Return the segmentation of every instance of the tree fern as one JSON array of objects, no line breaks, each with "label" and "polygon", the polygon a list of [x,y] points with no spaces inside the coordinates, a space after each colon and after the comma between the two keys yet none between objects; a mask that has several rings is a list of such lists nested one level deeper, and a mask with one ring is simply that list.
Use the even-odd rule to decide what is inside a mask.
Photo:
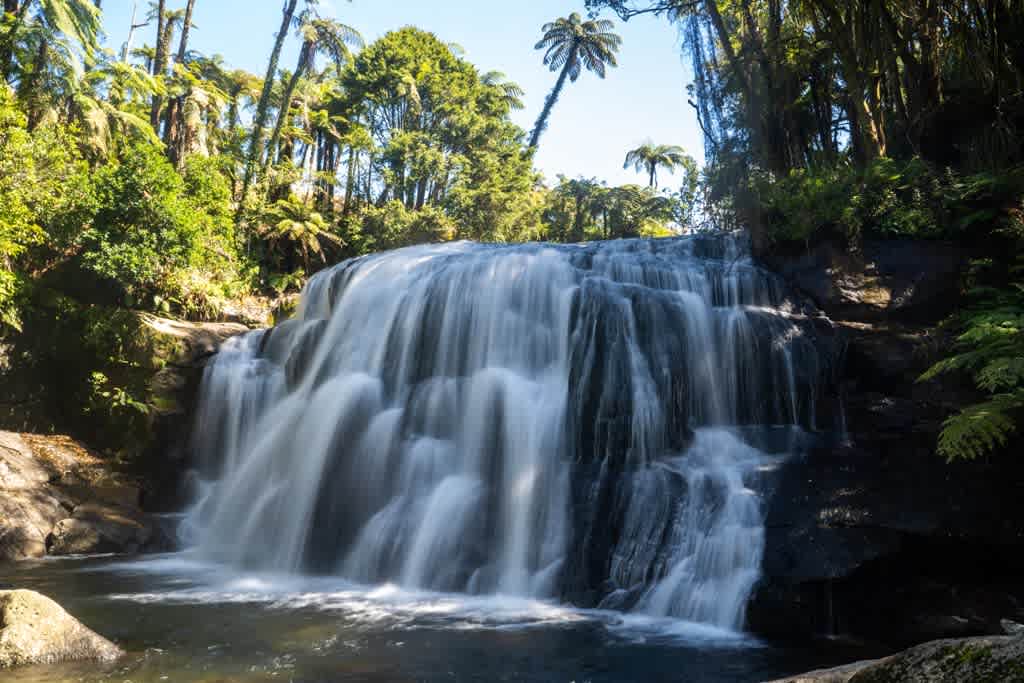
[{"label": "tree fern", "polygon": [[990,395],[988,400],[969,407],[945,421],[938,443],[938,453],[949,461],[961,459],[975,459],[1006,445],[1011,435],[1017,432],[1024,409],[1024,286],[1014,282],[1008,289],[977,292],[980,302],[961,316],[960,323],[963,330],[957,340],[956,354],[938,362],[922,375],[919,381],[927,381],[945,373],[957,371],[970,373],[976,386]]}]

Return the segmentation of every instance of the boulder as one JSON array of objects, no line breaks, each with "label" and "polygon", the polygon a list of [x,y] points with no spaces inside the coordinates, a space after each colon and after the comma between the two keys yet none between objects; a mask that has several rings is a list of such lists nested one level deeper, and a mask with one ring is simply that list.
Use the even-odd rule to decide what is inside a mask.
[{"label": "boulder", "polygon": [[75,508],[72,518],[65,519],[56,524],[48,539],[48,550],[51,555],[66,555],[116,553],[135,553],[145,547],[153,534],[152,527],[139,510],[101,503],[86,503]]},{"label": "boulder", "polygon": [[1019,683],[1024,681],[1024,636],[995,636],[977,638],[941,640],[925,643],[884,659],[862,662],[833,669],[817,671],[779,680],[772,683],[962,683],[968,681],[990,681],[1002,683]]},{"label": "boulder", "polygon": [[153,536],[153,523],[140,509],[140,488],[132,478],[116,471],[108,461],[67,437],[31,435],[0,432],[0,562],[37,558],[49,554],[134,553],[144,548]]},{"label": "boulder", "polygon": [[67,514],[67,510],[62,506],[57,493],[48,485],[53,473],[44,463],[33,456],[30,446],[21,435],[0,431],[0,560],[20,560],[40,557],[46,554],[46,539],[52,526]]},{"label": "boulder", "polygon": [[849,683],[856,674],[878,663],[880,660],[866,660],[827,669],[821,669],[774,681],[770,683]]},{"label": "boulder", "polygon": [[139,459],[147,465],[144,477],[147,483],[145,494],[146,509],[168,511],[178,509],[182,506],[182,478],[189,468],[189,450],[187,441],[192,425],[192,412],[196,407],[201,380],[208,362],[228,339],[249,332],[250,328],[238,323],[196,323],[171,320],[140,313],[141,336],[150,340],[141,346],[147,351],[141,355],[149,360],[143,365],[149,372],[147,404],[151,407],[146,449]]},{"label": "boulder", "polygon": [[124,653],[114,644],[85,627],[49,598],[34,592],[25,590],[0,591],[0,669],[37,664],[50,664],[69,661],[114,661]]}]

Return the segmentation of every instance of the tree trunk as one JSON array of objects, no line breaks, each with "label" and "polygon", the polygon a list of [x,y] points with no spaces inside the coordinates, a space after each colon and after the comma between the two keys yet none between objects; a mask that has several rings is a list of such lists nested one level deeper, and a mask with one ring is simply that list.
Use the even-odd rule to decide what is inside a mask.
[{"label": "tree trunk", "polygon": [[147,24],[136,24],[137,12],[137,3],[133,3],[133,6],[128,35],[125,42],[122,47],[121,56],[121,61],[124,63],[128,63],[129,57],[134,39],[135,31]]},{"label": "tree trunk", "polygon": [[[167,123],[164,140],[167,150],[168,157],[176,167],[180,167],[184,154],[182,142],[182,133],[180,129],[185,97],[183,95],[175,98],[169,104],[167,115]],[[182,66],[185,62],[194,9],[196,0],[188,0],[187,4],[175,63]]]},{"label": "tree trunk", "polygon": [[541,113],[536,122],[530,139],[529,148],[534,150],[538,146],[539,140],[542,134],[547,127],[550,115],[553,108],[560,96],[561,92],[564,87],[570,69],[577,59],[577,54],[574,53],[566,62],[551,92],[547,97]]},{"label": "tree trunk", "polygon": [[280,59],[281,52],[296,10],[298,0],[286,0],[282,13],[282,22],[271,54],[263,87],[254,118],[249,147],[247,160],[237,218],[241,219],[241,214],[253,179],[253,175],[262,155],[262,139],[269,113],[270,101]]},{"label": "tree trunk", "polygon": [[424,207],[426,199],[428,186],[428,179],[424,177],[418,184],[415,208],[419,210]]},{"label": "tree trunk", "polygon": [[572,241],[577,242],[581,242],[583,238],[584,219],[583,212],[583,202],[581,197],[577,196],[575,199],[575,205]]},{"label": "tree trunk", "polygon": [[329,216],[333,216],[336,208],[336,190],[340,148],[339,144],[333,140],[328,143],[327,156],[327,172],[329,176],[329,180],[322,180],[326,189],[326,199],[327,205],[325,214]]},{"label": "tree trunk", "polygon": [[274,161],[275,150],[280,141],[285,123],[290,115],[291,104],[299,82],[311,61],[312,45],[308,43],[304,43],[301,49],[298,64],[285,90],[275,126],[268,144],[266,158],[260,171],[265,174]]},{"label": "tree trunk", "polygon": [[347,164],[347,175],[344,199],[344,204],[342,210],[342,214],[345,218],[350,214],[351,206],[356,180],[356,155],[354,147],[350,147]]},{"label": "tree trunk", "polygon": [[[885,154],[885,141],[883,124],[877,105],[877,81],[871,84],[866,80],[870,71],[858,58],[858,51],[854,45],[856,36],[863,33],[863,27],[858,33],[853,17],[844,17],[834,0],[814,0],[825,16],[825,22],[815,22],[816,31],[829,39],[835,48],[843,78],[849,88],[851,138],[857,137],[853,129],[859,131],[859,139],[854,139],[853,144],[859,162],[864,165]],[[856,12],[856,6],[850,6],[849,11]]]},{"label": "tree trunk", "polygon": [[[165,74],[169,57],[170,24],[167,20],[166,13],[166,0],[159,0],[157,9],[158,15],[157,39],[153,63],[152,76],[159,77]],[[159,135],[160,116],[163,105],[163,98],[159,95],[153,95],[150,116],[151,125],[155,132]]]}]

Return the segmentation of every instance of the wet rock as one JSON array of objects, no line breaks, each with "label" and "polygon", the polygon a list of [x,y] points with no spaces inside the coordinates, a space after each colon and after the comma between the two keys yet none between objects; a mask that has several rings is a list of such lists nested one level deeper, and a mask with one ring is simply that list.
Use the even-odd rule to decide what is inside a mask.
[{"label": "wet rock", "polygon": [[144,494],[147,509],[167,511],[181,506],[182,477],[188,469],[186,439],[191,429],[192,415],[205,367],[228,339],[248,332],[250,328],[240,323],[196,323],[166,319],[147,314],[140,314],[140,334],[147,339],[142,366],[150,371],[148,404],[151,409],[145,452],[139,458],[147,467],[143,474],[147,484]]},{"label": "wet rock", "polygon": [[828,669],[816,670],[788,678],[776,680],[770,683],[849,683],[856,674],[878,663],[879,660],[867,660]]},{"label": "wet rock", "polygon": [[1016,683],[1024,681],[1024,637],[998,636],[955,640],[941,640],[926,643],[884,659],[862,662],[833,669],[813,672],[775,681],[774,683],[961,683],[967,681],[998,681],[1002,683]]},{"label": "wet rock", "polygon": [[1017,636],[1024,636],[1024,624],[1006,619],[1002,619],[999,624],[1006,635]]},{"label": "wet rock", "polygon": [[124,654],[117,646],[89,629],[76,620],[52,600],[32,591],[17,590],[13,591],[0,591],[0,669],[20,666],[85,660],[96,661],[112,661]]},{"label": "wet rock", "polygon": [[903,647],[930,639],[1001,633],[1000,618],[1024,619],[1024,493],[1024,462],[1015,456],[1022,444],[1011,444],[1005,455],[970,463],[947,464],[934,453],[944,419],[978,399],[973,387],[953,376],[922,383],[917,379],[953,342],[948,331],[934,326],[958,302],[962,253],[941,243],[886,242],[866,244],[861,255],[825,243],[799,255],[774,254],[767,258],[785,278],[821,306],[848,342],[840,379],[845,408],[832,424],[845,424],[847,444],[819,449],[788,461],[767,476],[766,543],[763,578],[748,608],[748,626],[766,636],[785,638],[838,633]]},{"label": "wet rock", "polygon": [[46,554],[46,538],[51,527],[67,513],[49,484],[52,473],[42,462],[33,457],[30,446],[20,435],[0,431],[0,561],[20,560],[40,557]]}]

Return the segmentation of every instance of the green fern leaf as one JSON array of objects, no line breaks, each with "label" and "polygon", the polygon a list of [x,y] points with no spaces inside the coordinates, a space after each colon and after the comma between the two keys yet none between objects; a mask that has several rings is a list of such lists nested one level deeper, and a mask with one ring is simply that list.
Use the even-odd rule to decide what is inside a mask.
[{"label": "green fern leaf", "polygon": [[969,407],[960,413],[946,420],[939,438],[938,453],[948,461],[963,460],[973,460],[991,452],[1006,444],[1011,434],[1017,431],[1017,413],[1024,405],[1024,389],[1008,394],[1000,394],[986,402]]},{"label": "green fern leaf", "polygon": [[1024,356],[1014,356],[1010,357],[999,357],[987,363],[976,375],[976,382],[978,387],[991,393],[995,393],[1012,390],[1019,386],[1024,386]]}]

